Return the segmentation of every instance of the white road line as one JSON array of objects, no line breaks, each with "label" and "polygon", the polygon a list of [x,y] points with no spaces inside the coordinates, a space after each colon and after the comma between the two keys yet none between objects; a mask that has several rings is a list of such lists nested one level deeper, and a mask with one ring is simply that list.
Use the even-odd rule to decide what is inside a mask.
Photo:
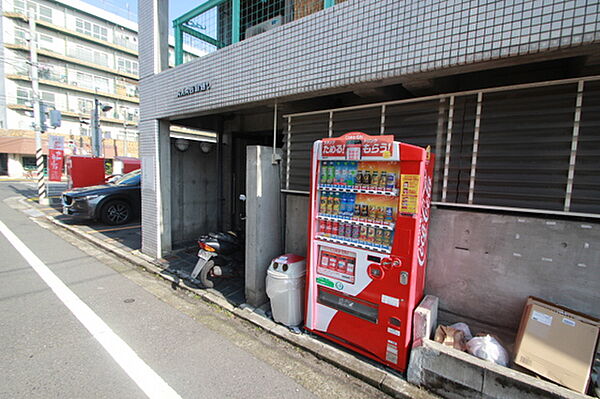
[{"label": "white road line", "polygon": [[0,231],[52,290],[57,296],[113,358],[119,365],[149,398],[163,399],[182,398],[155,372],[99,317],[60,280],[4,223],[0,220]]}]

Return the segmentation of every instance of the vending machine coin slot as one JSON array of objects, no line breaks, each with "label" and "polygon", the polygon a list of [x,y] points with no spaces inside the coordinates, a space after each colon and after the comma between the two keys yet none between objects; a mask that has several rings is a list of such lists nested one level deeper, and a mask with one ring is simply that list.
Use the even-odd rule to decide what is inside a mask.
[{"label": "vending machine coin slot", "polygon": [[403,271],[403,272],[400,273],[400,284],[403,285],[407,285],[408,283],[409,276],[408,272]]}]

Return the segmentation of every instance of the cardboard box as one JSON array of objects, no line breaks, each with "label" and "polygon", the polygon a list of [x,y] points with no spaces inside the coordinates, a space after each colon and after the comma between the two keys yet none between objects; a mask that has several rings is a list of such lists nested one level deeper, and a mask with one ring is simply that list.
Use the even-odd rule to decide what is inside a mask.
[{"label": "cardboard box", "polygon": [[581,393],[585,393],[588,386],[592,364],[595,354],[600,327],[600,321],[572,310],[547,302],[537,298],[529,297],[524,310],[516,340],[515,355],[515,363],[555,382]]}]

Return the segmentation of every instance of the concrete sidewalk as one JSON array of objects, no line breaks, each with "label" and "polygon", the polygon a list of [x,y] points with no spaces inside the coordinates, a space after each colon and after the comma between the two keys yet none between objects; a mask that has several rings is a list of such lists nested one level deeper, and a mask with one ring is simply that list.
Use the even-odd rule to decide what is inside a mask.
[{"label": "concrete sidewalk", "polygon": [[[24,199],[23,203],[30,207],[32,212],[39,212],[54,225],[66,230],[79,237],[124,260],[164,279],[167,283],[193,293],[204,300],[230,312],[234,315],[251,323],[286,341],[303,349],[376,387],[382,391],[397,398],[435,398],[439,397],[409,383],[401,376],[394,372],[346,350],[308,334],[296,334],[269,318],[263,310],[254,308],[243,303],[243,284],[239,286],[230,281],[226,284],[209,289],[199,288],[184,277],[189,274],[195,263],[196,255],[196,248],[183,249],[164,259],[153,259],[140,252],[141,226],[134,224],[110,229],[93,223],[76,223],[63,217],[58,206],[45,207]],[[129,240],[121,236],[129,234]]]}]

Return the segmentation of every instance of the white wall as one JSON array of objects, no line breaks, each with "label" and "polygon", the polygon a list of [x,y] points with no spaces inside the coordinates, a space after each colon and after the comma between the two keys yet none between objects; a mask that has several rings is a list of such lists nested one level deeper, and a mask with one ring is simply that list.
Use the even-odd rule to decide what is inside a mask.
[{"label": "white wall", "polygon": [[23,177],[23,171],[21,155],[17,154],[8,154],[7,166],[8,172],[8,176],[15,178]]}]

